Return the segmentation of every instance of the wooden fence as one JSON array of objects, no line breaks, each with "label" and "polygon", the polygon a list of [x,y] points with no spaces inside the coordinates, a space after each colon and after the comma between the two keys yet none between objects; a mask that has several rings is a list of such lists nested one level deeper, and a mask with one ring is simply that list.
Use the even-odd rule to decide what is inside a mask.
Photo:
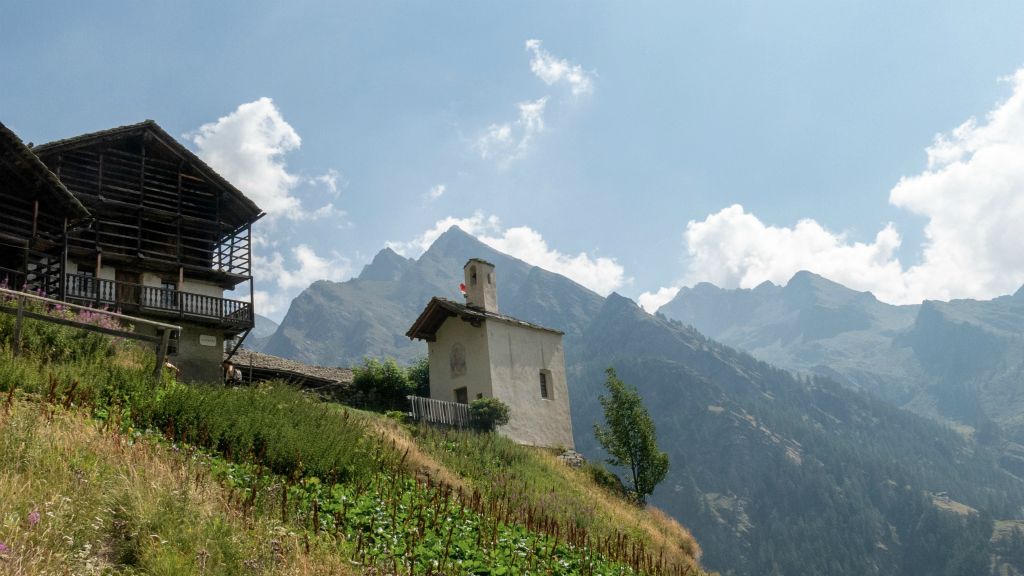
[{"label": "wooden fence", "polygon": [[461,428],[469,427],[471,423],[469,405],[460,403],[414,396],[408,396],[410,403],[412,418],[416,421],[439,425]]},{"label": "wooden fence", "polygon": [[[0,288],[0,312],[16,316],[12,340],[12,353],[16,356],[20,353],[23,318],[29,318],[109,335],[154,343],[157,359],[154,371],[154,377],[159,378],[162,372],[170,338],[175,334],[180,334],[181,327],[94,308],[59,301],[29,293]],[[106,327],[80,320],[73,316],[67,317],[56,312],[65,310],[78,312],[87,311],[92,314],[104,316],[114,321],[114,325],[144,325],[154,329],[155,335],[144,334],[127,329]],[[34,302],[37,306],[30,310],[28,306],[28,302]],[[14,306],[8,305],[12,300],[16,302]]]}]

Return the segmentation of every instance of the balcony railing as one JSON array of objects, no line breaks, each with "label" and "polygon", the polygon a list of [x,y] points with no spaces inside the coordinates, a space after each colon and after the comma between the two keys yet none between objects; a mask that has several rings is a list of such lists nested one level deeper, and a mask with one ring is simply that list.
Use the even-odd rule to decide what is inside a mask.
[{"label": "balcony railing", "polygon": [[93,306],[107,306],[125,311],[135,311],[141,314],[153,314],[170,317],[187,318],[210,321],[241,329],[252,327],[254,322],[251,303],[157,287],[97,278],[78,274],[67,274],[66,279],[66,300],[87,303]]}]

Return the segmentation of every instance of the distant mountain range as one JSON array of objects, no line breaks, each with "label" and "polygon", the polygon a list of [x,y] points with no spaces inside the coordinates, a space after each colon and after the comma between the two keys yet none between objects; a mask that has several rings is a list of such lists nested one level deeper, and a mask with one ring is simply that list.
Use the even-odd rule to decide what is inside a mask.
[{"label": "distant mountain range", "polygon": [[657,312],[690,325],[711,338],[743,350],[780,367],[827,376],[851,387],[865,390],[889,402],[939,420],[967,426],[983,434],[994,434],[993,424],[1007,432],[1008,439],[1024,444],[1024,290],[989,301],[957,300],[949,302],[927,301],[920,305],[896,306],[882,303],[866,292],[857,292],[808,272],[799,272],[783,287],[765,283],[753,289],[724,290],[706,283],[682,290]]},{"label": "distant mountain range", "polygon": [[[593,425],[602,418],[597,396],[603,392],[603,369],[613,365],[624,380],[638,387],[656,422],[660,445],[670,454],[671,472],[651,500],[693,530],[705,551],[704,564],[727,575],[799,574],[862,575],[988,574],[991,567],[1016,566],[1014,558],[1024,558],[1024,538],[1017,544],[1014,520],[1024,512],[1024,482],[1007,468],[1004,454],[979,437],[961,434],[826,378],[793,375],[711,339],[679,321],[648,314],[619,294],[604,298],[569,280],[498,252],[453,227],[416,261],[385,249],[355,279],[342,283],[317,281],[297,298],[264,349],[270,353],[326,365],[357,364],[365,356],[392,356],[406,362],[425,354],[425,347],[403,335],[432,295],[456,299],[464,262],[474,256],[495,263],[501,312],[564,331],[576,447],[594,461],[603,457],[593,438]],[[877,324],[902,335],[920,314],[911,308],[890,310],[869,296],[836,289],[806,274],[776,307],[789,321],[787,343],[830,339]],[[750,307],[701,316],[724,330],[760,313],[768,326],[768,308]],[[916,397],[914,375],[902,372],[905,404]],[[864,337],[882,359],[885,342]],[[704,303],[690,301],[694,317],[705,313]],[[790,289],[767,285],[757,290],[782,293]],[[799,304],[808,298],[816,303],[803,313]],[[1007,519],[994,532],[993,519]],[[692,290],[713,293],[709,286]]]}]

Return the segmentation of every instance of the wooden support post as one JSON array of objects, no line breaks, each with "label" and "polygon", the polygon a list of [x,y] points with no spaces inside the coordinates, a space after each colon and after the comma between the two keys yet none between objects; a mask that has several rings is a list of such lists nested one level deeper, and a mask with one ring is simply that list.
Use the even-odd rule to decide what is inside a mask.
[{"label": "wooden support post", "polygon": [[102,253],[97,251],[96,262],[94,273],[94,279],[92,283],[95,291],[95,307],[99,309],[100,303],[100,282],[102,262]]},{"label": "wooden support post", "polygon": [[154,374],[154,378],[159,382],[161,380],[162,372],[166,358],[170,335],[170,329],[161,329],[158,333],[160,340],[157,346],[156,354],[157,358]]},{"label": "wooden support post", "polygon": [[25,298],[22,296],[18,296],[18,305],[16,319],[12,341],[12,347],[13,355],[17,357],[20,353],[21,345],[21,335],[24,316]]},{"label": "wooden support post", "polygon": [[68,220],[65,216],[64,221],[62,239],[62,250],[59,275],[59,280],[60,284],[59,291],[60,300],[66,300],[67,292],[67,268],[69,237]]},{"label": "wooden support post", "polygon": [[35,199],[34,203],[34,207],[32,227],[32,238],[35,239],[37,235],[38,227],[39,205],[39,201]]}]

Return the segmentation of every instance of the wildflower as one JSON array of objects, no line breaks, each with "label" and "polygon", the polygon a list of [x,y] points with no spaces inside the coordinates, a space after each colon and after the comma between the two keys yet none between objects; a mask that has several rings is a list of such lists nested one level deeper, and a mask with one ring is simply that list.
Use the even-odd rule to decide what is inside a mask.
[{"label": "wildflower", "polygon": [[29,512],[28,518],[29,526],[32,527],[39,523],[41,515],[37,508],[30,513]]},{"label": "wildflower", "polygon": [[9,548],[8,547],[4,542],[0,542],[0,555],[3,555],[8,553],[9,552]]}]

